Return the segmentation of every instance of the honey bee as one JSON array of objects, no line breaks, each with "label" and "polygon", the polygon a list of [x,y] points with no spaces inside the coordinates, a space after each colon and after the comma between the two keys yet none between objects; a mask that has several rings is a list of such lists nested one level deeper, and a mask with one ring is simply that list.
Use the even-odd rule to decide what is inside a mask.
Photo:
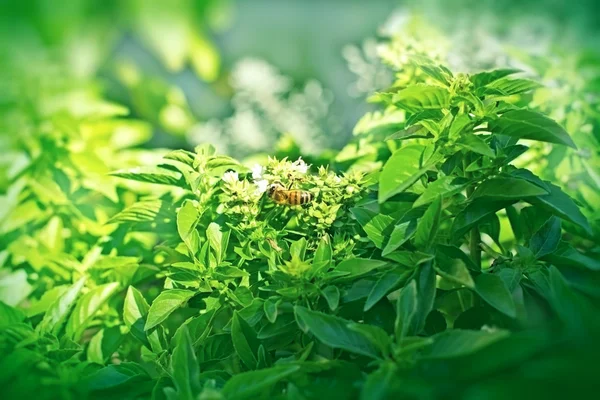
[{"label": "honey bee", "polygon": [[287,189],[281,182],[277,181],[269,185],[267,192],[268,196],[277,204],[292,206],[297,205],[303,205],[309,203],[312,199],[312,193],[302,190],[295,189],[291,189],[291,184]]}]

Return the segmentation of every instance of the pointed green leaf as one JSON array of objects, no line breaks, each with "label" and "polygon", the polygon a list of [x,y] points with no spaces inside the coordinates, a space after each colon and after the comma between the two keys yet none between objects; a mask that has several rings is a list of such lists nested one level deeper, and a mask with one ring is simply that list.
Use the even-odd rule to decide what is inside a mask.
[{"label": "pointed green leaf", "polygon": [[436,109],[447,108],[449,105],[449,93],[447,89],[442,87],[422,84],[416,84],[400,91],[392,96],[392,102],[398,107],[413,113],[431,109]]},{"label": "pointed green leaf", "polygon": [[146,166],[142,167],[138,167],[126,170],[121,170],[110,173],[111,175],[122,178],[132,180],[149,183],[171,185],[175,186],[179,185],[182,177],[181,173],[168,169],[156,166]]},{"label": "pointed green leaf", "polygon": [[361,334],[348,328],[350,322],[341,318],[306,309],[297,305],[294,309],[299,326],[304,326],[318,339],[325,344],[331,347],[340,349],[374,358],[378,358],[378,350],[370,341]]},{"label": "pointed green leaf", "polygon": [[510,336],[510,332],[504,330],[486,331],[475,331],[455,329],[446,331],[433,336],[434,341],[433,345],[429,347],[422,353],[421,357],[428,359],[447,359],[466,356],[477,352],[497,342]]},{"label": "pointed green leaf", "polygon": [[368,237],[376,246],[376,247],[381,249],[385,240],[390,234],[395,220],[391,216],[377,213],[367,209],[359,208],[351,208],[351,212],[362,227]]},{"label": "pointed green leaf", "polygon": [[418,309],[417,284],[416,280],[411,280],[409,284],[404,287],[400,292],[400,294],[397,300],[396,309],[396,314],[395,329],[396,339],[399,343],[403,337],[415,335],[417,333],[414,329],[414,322]]},{"label": "pointed green leaf", "polygon": [[531,237],[529,248],[533,252],[535,257],[539,259],[544,256],[553,252],[557,248],[561,238],[561,224],[559,219],[553,216],[545,222],[539,230]]},{"label": "pointed green leaf", "polygon": [[260,344],[257,338],[256,332],[252,329],[248,323],[235,312],[232,319],[231,330],[231,336],[233,344],[237,354],[248,369],[253,369],[257,368],[257,356]]},{"label": "pointed green leaf", "polygon": [[495,158],[495,153],[490,147],[479,135],[471,134],[466,134],[461,137],[456,143],[461,147],[474,152],[488,157]]},{"label": "pointed green leaf", "polygon": [[40,324],[38,325],[37,329],[41,334],[50,333],[57,335],[66,320],[71,310],[75,305],[75,302],[79,295],[86,281],[86,277],[82,277],[76,282],[60,297],[51,305]]},{"label": "pointed green leaf", "polygon": [[338,307],[340,298],[340,294],[339,289],[335,286],[327,286],[326,288],[322,290],[322,294],[325,298],[329,307],[332,311],[336,309]]},{"label": "pointed green leaf", "polygon": [[382,267],[388,263],[382,260],[359,258],[350,258],[344,260],[337,265],[335,269],[336,272],[343,274],[344,277],[354,277],[358,276],[363,275],[375,269]]},{"label": "pointed green leaf", "polygon": [[247,400],[256,399],[268,392],[269,389],[282,380],[301,369],[299,365],[282,365],[274,367],[255,371],[251,371],[237,374],[227,381],[222,391],[222,395],[229,400]]},{"label": "pointed green leaf", "polygon": [[150,306],[144,330],[148,330],[156,326],[168,318],[169,315],[184,304],[195,294],[193,291],[180,289],[169,289],[171,290],[166,290],[160,293]]},{"label": "pointed green leaf", "polygon": [[422,218],[418,222],[414,238],[414,243],[416,247],[423,249],[427,249],[431,247],[436,237],[440,222],[442,207],[442,198],[440,197],[433,201],[426,211]]},{"label": "pointed green leaf", "polygon": [[416,230],[417,224],[415,219],[406,221],[394,226],[394,228],[387,243],[382,252],[382,256],[386,256],[394,251],[405,243],[412,238]]},{"label": "pointed green leaf", "polygon": [[428,169],[422,167],[422,157],[425,147],[421,145],[408,145],[395,151],[386,163],[379,177],[379,203],[382,203],[393,196],[406,190],[412,186]]},{"label": "pointed green leaf", "polygon": [[528,198],[527,201],[533,205],[539,206],[555,215],[556,215],[579,226],[584,229],[587,233],[592,234],[591,228],[586,218],[572,199],[557,186],[547,181],[543,182],[550,188],[550,193],[545,195],[538,196],[534,198]]},{"label": "pointed green leaf", "polygon": [[539,186],[522,179],[509,177],[499,176],[485,181],[478,186],[472,196],[473,198],[484,197],[489,200],[519,199],[549,194],[546,190]]},{"label": "pointed green leaf", "polygon": [[483,273],[475,278],[475,290],[484,301],[501,312],[512,318],[516,318],[516,309],[514,301],[511,294],[503,281],[499,276],[488,273]]},{"label": "pointed green leaf", "polygon": [[66,326],[66,335],[75,341],[79,341],[84,331],[89,325],[95,315],[100,309],[111,297],[119,288],[119,284],[115,282],[99,286],[91,290],[80,298],[73,311]]},{"label": "pointed green leaf", "polygon": [[175,340],[176,344],[172,355],[170,369],[173,382],[177,391],[177,398],[183,400],[194,400],[201,390],[200,377],[200,370],[193,346],[189,331],[185,325],[182,330],[178,330]]},{"label": "pointed green leaf", "polygon": [[368,311],[370,309],[391,291],[395,288],[399,286],[411,276],[413,272],[412,270],[393,270],[387,272],[381,276],[370,292],[364,306],[364,311]]},{"label": "pointed green leaf", "polygon": [[177,213],[177,227],[179,235],[192,254],[196,254],[199,249],[199,236],[196,227],[199,217],[197,209],[191,201],[185,201]]},{"label": "pointed green leaf", "polygon": [[562,144],[576,149],[576,146],[566,131],[558,123],[542,114],[534,111],[526,110],[509,110],[497,119],[489,123],[489,128],[493,133],[523,139],[527,139],[558,144]]}]

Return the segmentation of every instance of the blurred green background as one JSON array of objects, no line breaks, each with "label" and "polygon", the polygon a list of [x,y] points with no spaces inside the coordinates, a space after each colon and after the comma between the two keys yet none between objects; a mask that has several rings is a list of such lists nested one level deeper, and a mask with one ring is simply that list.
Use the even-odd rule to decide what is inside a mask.
[{"label": "blurred green background", "polygon": [[[60,92],[59,86],[90,85],[107,100],[128,107],[126,118],[150,121],[152,136],[141,146],[153,148],[192,148],[199,143],[211,142],[221,151],[242,157],[259,152],[269,152],[279,145],[296,146],[302,154],[316,154],[327,148],[339,149],[349,140],[354,124],[371,107],[363,101],[368,94],[389,84],[392,77],[377,57],[378,37],[396,35],[414,15],[419,15],[421,26],[444,33],[450,49],[450,65],[466,71],[505,63],[506,47],[512,46],[524,52],[547,56],[561,49],[596,49],[599,45],[600,11],[596,0],[567,1],[563,0],[542,1],[390,0],[365,1],[353,0],[306,1],[242,0],[105,1],[93,0],[35,0],[24,2],[2,2],[0,21],[0,53],[2,68],[0,110],[8,113],[15,103],[38,102],[46,90]],[[24,127],[5,117],[2,143],[11,142]]]}]

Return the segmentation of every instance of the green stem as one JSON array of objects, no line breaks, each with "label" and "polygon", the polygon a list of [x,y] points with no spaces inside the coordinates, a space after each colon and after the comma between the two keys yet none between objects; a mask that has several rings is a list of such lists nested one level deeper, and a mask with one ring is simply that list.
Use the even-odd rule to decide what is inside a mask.
[{"label": "green stem", "polygon": [[[478,269],[481,269],[481,250],[480,246],[481,238],[479,230],[477,226],[476,226],[471,229],[470,233],[469,242],[469,250],[472,258],[474,262]],[[466,188],[467,198],[470,200],[475,189],[471,185]],[[470,179],[472,178],[471,173],[464,171],[465,178]],[[463,164],[465,171],[468,164],[466,156],[463,160]]]}]

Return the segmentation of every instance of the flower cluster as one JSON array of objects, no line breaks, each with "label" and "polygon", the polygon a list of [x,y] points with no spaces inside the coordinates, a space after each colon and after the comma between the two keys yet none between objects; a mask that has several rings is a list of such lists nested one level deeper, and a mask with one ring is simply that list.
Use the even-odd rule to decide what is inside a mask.
[{"label": "flower cluster", "polygon": [[[302,232],[307,238],[316,240],[323,234],[334,228],[339,228],[349,223],[347,210],[363,195],[365,190],[361,183],[362,175],[357,172],[339,175],[322,166],[314,174],[310,172],[310,166],[301,158],[294,160],[269,158],[264,165],[255,164],[248,173],[242,175],[235,172],[226,172],[221,179],[218,213],[227,216],[230,226],[247,240],[259,242],[284,236],[286,232],[281,229],[284,221],[296,220],[295,232]],[[278,205],[271,201],[265,193],[270,185],[277,181],[289,189],[306,191],[312,194],[312,201],[305,205]],[[276,229],[274,226],[274,219],[280,221]]]}]

